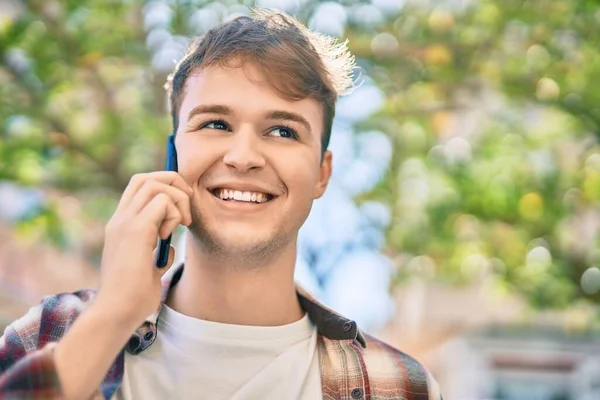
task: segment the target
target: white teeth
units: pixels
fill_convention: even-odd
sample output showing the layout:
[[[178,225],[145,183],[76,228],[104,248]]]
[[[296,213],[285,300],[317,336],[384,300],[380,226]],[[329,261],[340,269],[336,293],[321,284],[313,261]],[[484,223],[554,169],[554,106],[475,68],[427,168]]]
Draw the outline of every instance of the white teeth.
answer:
[[[219,198],[223,200],[234,199],[232,200],[247,202],[253,202],[262,203],[267,201],[268,195],[263,193],[255,192],[249,192],[236,190],[222,189],[218,189],[217,192]]]

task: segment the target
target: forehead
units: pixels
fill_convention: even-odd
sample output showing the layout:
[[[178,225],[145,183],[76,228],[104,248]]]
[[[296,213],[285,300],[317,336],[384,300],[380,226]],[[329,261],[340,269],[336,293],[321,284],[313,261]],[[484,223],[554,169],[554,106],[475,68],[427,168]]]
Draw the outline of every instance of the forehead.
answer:
[[[181,122],[185,122],[187,114],[195,107],[202,105],[224,105],[234,110],[236,114],[248,116],[262,114],[266,111],[280,110],[298,113],[308,120],[314,132],[321,132],[323,128],[323,111],[319,102],[312,98],[306,98],[299,100],[293,100],[285,98],[273,88],[269,81],[268,73],[264,72],[260,67],[248,61],[239,67],[217,66],[205,67],[191,74],[186,81],[182,95],[179,113]]]

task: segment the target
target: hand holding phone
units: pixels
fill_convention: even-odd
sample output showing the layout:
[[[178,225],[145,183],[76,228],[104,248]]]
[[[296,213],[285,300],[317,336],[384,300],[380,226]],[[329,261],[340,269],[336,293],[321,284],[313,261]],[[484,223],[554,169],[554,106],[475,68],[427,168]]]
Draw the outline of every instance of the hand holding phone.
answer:
[[[162,292],[161,277],[170,265],[169,253],[170,247],[168,239],[172,232],[180,225],[190,225],[192,221],[190,200],[194,192],[193,188],[175,171],[156,171],[134,175],[122,195],[116,210],[106,226],[102,258],[100,286],[95,302],[115,320],[121,321],[125,325],[137,326],[159,306]],[[157,248],[157,236],[164,240],[162,250]],[[169,164],[175,160],[172,148]],[[157,261],[164,267],[156,268]],[[160,252],[164,258],[157,259]],[[170,165],[170,169],[175,169],[175,165]]]
[[[173,138],[169,137],[167,169],[172,171],[157,171],[133,175],[124,191],[115,212],[106,225],[99,288],[92,304],[60,341],[54,352],[53,362],[61,383],[63,393],[68,398],[88,398],[106,373],[110,365],[134,332],[150,314],[156,312],[161,302],[162,288],[162,277],[172,263],[168,258],[170,248],[168,240],[163,241],[160,253],[167,257],[159,261],[165,268],[155,268],[157,237],[170,239],[170,235],[179,224],[191,225],[190,199],[195,192],[177,172]],[[98,346],[89,346],[90,335],[99,342]]]

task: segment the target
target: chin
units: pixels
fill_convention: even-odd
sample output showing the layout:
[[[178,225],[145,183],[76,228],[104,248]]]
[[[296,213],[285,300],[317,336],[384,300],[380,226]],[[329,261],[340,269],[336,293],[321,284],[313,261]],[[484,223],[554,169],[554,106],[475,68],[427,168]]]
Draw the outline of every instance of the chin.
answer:
[[[261,233],[254,229],[242,227],[229,227],[229,229],[222,227],[218,229],[205,229],[205,227],[195,226],[191,226],[190,231],[193,236],[202,243],[203,247],[209,252],[225,255],[247,257],[266,256],[273,253],[284,246],[285,240],[281,237],[268,232]]]
[[[229,235],[224,235],[223,232],[215,235],[211,235],[213,243],[217,244],[219,248],[226,249],[232,253],[244,254],[247,253],[253,253],[263,248],[271,247],[270,243],[273,241],[266,239],[261,239],[252,233],[248,233],[245,235],[240,233]]]

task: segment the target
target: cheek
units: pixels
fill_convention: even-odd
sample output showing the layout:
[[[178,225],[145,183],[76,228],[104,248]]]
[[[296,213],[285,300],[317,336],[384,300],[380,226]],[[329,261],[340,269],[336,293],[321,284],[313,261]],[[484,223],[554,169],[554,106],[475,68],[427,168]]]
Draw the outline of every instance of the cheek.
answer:
[[[202,173],[202,160],[197,157],[192,157],[188,154],[178,158],[178,170],[179,174],[183,177],[186,182],[190,183],[198,180],[198,178]]]
[[[315,190],[319,177],[319,168],[314,165],[315,161],[307,158],[301,162],[286,165],[286,175],[282,178],[296,201],[304,203],[312,201]]]
[[[214,156],[210,157],[214,152],[207,149],[205,144],[201,143],[197,140],[192,140],[195,138],[187,137],[177,142],[177,151],[178,171],[185,181],[191,184],[198,181],[199,179],[214,162]]]

